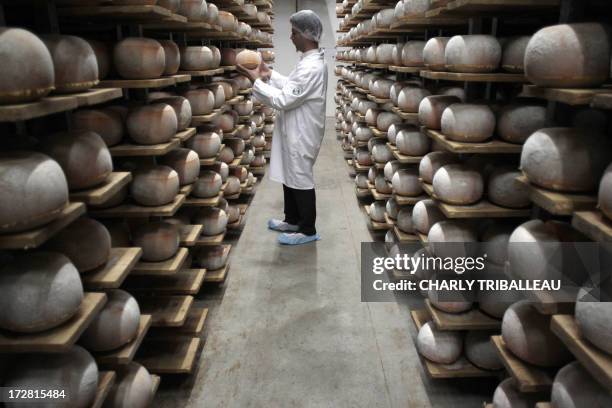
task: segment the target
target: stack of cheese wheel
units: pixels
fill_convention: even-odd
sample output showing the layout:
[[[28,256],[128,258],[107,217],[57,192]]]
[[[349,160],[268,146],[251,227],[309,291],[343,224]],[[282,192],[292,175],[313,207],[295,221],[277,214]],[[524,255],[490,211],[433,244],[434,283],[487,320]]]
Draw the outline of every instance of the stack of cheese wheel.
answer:
[[[158,41],[146,38],[130,37],[124,39],[115,45],[113,59],[116,72],[123,78],[128,79],[150,79],[159,78],[164,72],[166,68],[166,59],[164,49]]]
[[[15,28],[0,28],[0,54],[4,56],[0,69],[0,104],[10,104],[34,101],[45,96],[54,89],[55,83],[54,61],[49,51],[43,42],[35,35],[26,30]]]

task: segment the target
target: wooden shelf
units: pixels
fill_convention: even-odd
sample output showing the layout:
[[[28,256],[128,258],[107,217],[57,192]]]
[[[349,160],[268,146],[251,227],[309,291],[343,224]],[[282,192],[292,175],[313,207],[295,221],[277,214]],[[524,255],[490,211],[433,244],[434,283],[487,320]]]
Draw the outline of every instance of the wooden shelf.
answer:
[[[207,271],[204,281],[207,284],[220,284],[224,282],[230,269],[230,266],[228,262],[224,267],[217,270]]]
[[[215,207],[219,204],[220,198],[224,195],[220,192],[217,196],[210,198],[198,198],[193,196],[189,197],[185,200],[184,206],[189,207]]]
[[[194,183],[186,185],[180,187],[179,192],[179,194],[185,195],[187,197],[190,195],[193,190],[194,186]]]
[[[223,74],[224,70],[222,68],[219,68],[215,69],[206,70],[190,71],[178,71],[178,74],[183,75],[188,75],[192,77],[206,77]]]
[[[402,73],[412,73],[419,74],[422,70],[426,69],[422,66],[418,67],[414,67],[410,66],[411,67],[405,66],[389,66],[388,68],[390,71]]]
[[[172,76],[168,77],[164,77],[152,79],[109,79],[100,81],[98,88],[109,88],[111,87],[125,89],[138,89],[161,88],[172,86],[176,84],[176,78]]]
[[[612,110],[612,89],[611,92],[609,93],[604,93],[595,95],[592,100],[591,105],[592,107],[597,109]]]
[[[423,325],[432,320],[431,317],[426,309],[413,309],[410,313],[417,332],[418,333]]]
[[[137,298],[142,314],[152,315],[151,327],[180,327],[185,323],[187,315],[192,306],[194,299],[192,296],[138,296]]]
[[[543,88],[532,85],[524,85],[520,96],[544,99],[550,101],[559,102],[575,106],[580,105],[588,105],[592,103],[595,96],[599,94],[608,94],[612,92],[612,88],[582,89],[547,88]]]
[[[25,249],[33,249],[38,247],[43,244],[64,228],[70,224],[86,212],[84,203],[69,203],[65,208],[61,210],[58,217],[53,221],[41,227],[23,232],[0,234],[0,249],[12,249],[16,250]]]
[[[195,246],[211,246],[218,245],[222,243],[225,237],[226,231],[222,233],[214,236],[209,236],[201,235],[199,236],[197,242],[196,240]]]
[[[83,300],[76,314],[68,321],[58,327],[38,333],[24,334],[0,331],[0,352],[5,353],[56,353],[68,351],[74,344],[93,319],[103,307],[107,300],[106,294],[102,293],[85,293]]]
[[[402,243],[410,242],[414,242],[418,241],[418,237],[416,235],[412,234],[408,234],[400,230],[397,226],[398,225],[394,225],[393,228],[394,233],[401,244]]]
[[[162,156],[179,147],[181,142],[178,138],[174,138],[168,142],[154,145],[122,144],[110,147],[109,150],[113,157],[125,157],[148,156]]]
[[[180,132],[179,132],[175,135],[175,139],[179,139],[180,143],[184,143],[186,142],[197,133],[196,128],[188,128],[184,130]]]
[[[467,82],[484,82],[507,83],[520,83],[527,82],[526,77],[522,74],[516,74],[499,72],[489,73],[463,73],[440,71],[421,71],[420,76],[428,79]]]
[[[394,149],[390,149],[392,150],[392,154],[396,160],[397,160],[402,164],[419,164],[422,158],[422,156],[411,156],[405,155],[401,153],[396,148]]]
[[[186,247],[190,247],[194,246],[203,228],[203,225],[184,225],[180,227],[180,246]]]
[[[211,166],[215,164],[217,160],[217,156],[209,158],[204,159],[200,159],[200,165],[203,166]]]
[[[426,195],[422,195],[414,197],[412,197],[402,196],[394,193],[393,196],[395,199],[398,205],[402,206],[409,205],[413,205],[425,199],[426,199],[430,198]]]
[[[240,230],[244,227],[246,218],[241,213],[238,220],[233,223],[229,224],[227,224],[227,228],[228,232],[231,231],[235,231]]]
[[[578,211],[595,209],[597,205],[597,195],[574,194],[555,192],[538,187],[530,183],[525,175],[521,175],[515,179],[523,184],[528,188],[530,200],[535,204],[554,215],[562,215],[569,216]]]
[[[371,188],[370,190],[371,194],[376,201],[385,201],[391,198],[392,196],[392,194],[383,194],[378,192],[375,188]]]
[[[576,321],[572,315],[556,315],[552,317],[551,325],[551,329],[561,340],[581,364],[592,376],[596,380],[604,387],[608,390],[612,390],[612,356],[599,349],[581,337]]]
[[[372,166],[373,165],[368,166],[364,166],[355,161],[354,163],[354,167],[357,172],[363,172],[367,173],[370,169]]]
[[[360,188],[356,186],[355,187],[355,192],[357,197],[360,198],[371,197],[371,193],[370,189],[366,188]]]
[[[455,17],[448,18],[444,17],[440,18],[409,17],[408,17],[403,17],[391,25],[390,29],[416,28],[439,27],[450,26],[467,25],[467,20],[462,18],[453,18]]]
[[[457,314],[447,313],[435,308],[427,298],[425,302],[426,307],[436,326],[440,330],[449,330],[453,331],[466,330],[501,330],[501,321],[490,317],[486,315],[477,309],[473,309],[464,313]]]
[[[110,352],[100,353],[95,353],[94,356],[98,365],[104,367],[115,367],[129,364],[133,359],[137,352],[143,340],[147,334],[152,324],[152,316],[145,314],[141,314],[138,330],[135,338],[127,344],[116,350]]]
[[[477,143],[456,142],[446,138],[443,134],[437,131],[423,128],[423,130],[427,136],[436,141],[447,150],[454,153],[490,154],[520,154],[522,150],[522,145],[513,144],[494,139],[487,142]]]
[[[88,205],[101,205],[105,203],[132,180],[132,174],[129,172],[112,172],[101,186],[86,190],[82,190],[70,193],[70,200],[73,201],[82,202]]]
[[[448,204],[441,201],[432,195],[435,199],[436,204],[447,218],[452,219],[494,218],[516,218],[529,217],[531,214],[531,208],[523,209],[512,209],[499,206],[492,203],[484,199],[475,204],[462,206]]]
[[[142,255],[142,248],[111,248],[110,257],[105,266],[85,274],[81,275],[84,287],[89,290],[93,290],[116,289],[120,287]]]
[[[397,115],[408,124],[419,125],[418,113],[411,113],[405,112],[400,109],[397,107],[393,107],[392,110]]]
[[[193,370],[201,341],[199,338],[176,338],[178,339],[166,340],[147,339],[138,354],[136,360],[146,367],[149,372],[157,374],[190,374]]]
[[[368,205],[364,205],[364,209],[367,215],[367,224],[369,229],[373,231],[384,231],[388,230],[392,228],[392,226],[386,223],[382,223],[374,221],[370,218],[370,210]]]
[[[425,234],[421,233],[417,231],[416,234],[418,239],[421,243],[423,247],[427,247],[429,245],[428,240],[428,236]]]
[[[375,102],[379,104],[385,104],[391,102],[391,99],[386,99],[377,97],[371,94],[368,94],[367,97],[368,100]],[[383,66],[386,68],[386,65]]]
[[[179,336],[187,335],[188,336],[200,336],[204,330],[206,319],[208,315],[208,308],[199,308],[195,306],[191,308],[184,325],[178,328],[153,328],[149,333],[149,338],[156,339],[173,339]]]
[[[183,204],[185,201],[185,196],[181,194],[178,194],[172,203],[157,207],[150,207],[129,203],[124,204],[107,209],[99,210],[90,210],[89,214],[94,217],[99,218],[119,218],[123,217],[128,218],[159,217],[170,217],[174,215]]]
[[[132,277],[127,280],[125,286],[131,293],[142,292],[159,294],[164,295],[195,295],[199,293],[206,274],[206,269],[183,269],[173,276],[163,277]]]
[[[76,109],[80,107],[85,107],[103,103],[121,97],[123,93],[121,89],[115,88],[109,89],[96,89],[74,94],[57,96],[53,95],[45,97],[35,102],[0,106],[0,122],[14,122],[27,120]]]
[[[385,212],[385,219],[387,223],[395,228],[396,220],[395,220],[388,215],[389,214]]]
[[[481,15],[488,15],[492,14],[499,15],[506,15],[509,13],[529,14],[535,12],[544,10],[551,13],[555,8],[559,7],[560,0],[455,0],[450,2],[443,8],[447,11],[443,15],[464,15],[468,16]],[[429,17],[429,12],[425,14]]]
[[[196,115],[192,116],[191,125],[193,126],[204,123],[209,123],[211,122],[218,116],[222,113],[222,110],[219,108],[214,110],[210,114],[204,115]]]
[[[529,393],[538,392],[549,392],[552,385],[552,377],[548,372],[541,368],[534,366],[522,361],[518,357],[514,356],[506,346],[501,336],[492,336],[491,339],[505,367],[509,373],[514,378],[517,389],[521,392]]]
[[[176,254],[171,258],[165,261],[157,262],[148,262],[140,261],[133,267],[131,275],[134,276],[145,276],[149,277],[162,276],[173,276],[181,269],[188,256],[189,252],[187,248],[179,248]]]
[[[97,21],[102,20],[107,20],[114,21],[119,20],[125,22],[145,22],[162,21],[187,22],[187,17],[172,13],[169,9],[154,5],[103,5],[101,6],[58,7],[57,12],[60,19],[72,19]]]
[[[99,376],[98,385],[93,403],[92,402],[91,408],[101,408],[105,401],[116,380],[116,373],[112,371],[100,371]]]
[[[605,217],[600,211],[594,210],[596,211],[581,211],[573,213],[572,226],[593,240],[599,242],[612,242],[612,222]]]

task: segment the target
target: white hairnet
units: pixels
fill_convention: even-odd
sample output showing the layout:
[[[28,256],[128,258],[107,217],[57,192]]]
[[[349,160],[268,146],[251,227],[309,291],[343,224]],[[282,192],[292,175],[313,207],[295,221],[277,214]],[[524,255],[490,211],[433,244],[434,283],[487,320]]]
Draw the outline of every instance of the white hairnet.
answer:
[[[321,21],[317,14],[310,10],[303,10],[291,15],[290,22],[295,29],[306,38],[316,42],[320,42],[323,29]]]

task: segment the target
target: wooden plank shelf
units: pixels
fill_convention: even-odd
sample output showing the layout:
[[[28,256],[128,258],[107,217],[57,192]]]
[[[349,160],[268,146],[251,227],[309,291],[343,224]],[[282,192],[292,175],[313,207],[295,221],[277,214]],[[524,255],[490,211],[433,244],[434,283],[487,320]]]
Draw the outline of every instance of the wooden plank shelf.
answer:
[[[499,206],[492,203],[484,199],[473,205],[464,205],[466,206],[448,204],[441,201],[432,195],[435,199],[436,204],[447,218],[452,219],[494,218],[518,218],[529,217],[531,214],[531,208],[521,209],[512,209]]]
[[[208,309],[193,306],[191,309],[183,326],[176,328],[154,328],[149,331],[148,337],[152,339],[174,339],[178,336],[200,336],[204,330],[206,319],[208,315]]]
[[[390,149],[392,150],[392,154],[396,160],[397,160],[402,164],[419,164],[422,158],[422,156],[411,156],[405,155],[401,153],[396,148],[394,149]]]
[[[243,154],[241,154],[232,161],[232,162],[228,164],[228,167],[231,169],[236,168],[244,165],[241,165],[241,162],[243,158]]]
[[[65,95],[53,95],[45,97],[37,101],[27,103],[7,105],[0,106],[0,122],[10,122],[23,121],[79,108],[103,103],[115,99],[119,98],[123,95],[123,91],[118,88],[112,88],[108,89],[95,89],[75,94]]]
[[[205,115],[196,115],[192,116],[191,125],[195,126],[199,124],[208,123],[212,122],[214,119],[222,113],[222,112],[221,108],[213,110],[214,111],[209,114]]]
[[[596,380],[604,387],[608,390],[612,390],[612,356],[599,349],[586,340],[581,337],[577,323],[572,315],[556,315],[552,317],[551,325],[551,329],[561,340],[581,364],[592,376]]]
[[[405,112],[400,109],[397,107],[393,107],[392,110],[397,115],[408,124],[419,125],[418,113],[411,113]]]
[[[60,19],[83,20],[97,21],[104,20],[130,22],[148,22],[169,21],[187,23],[187,17],[172,13],[170,10],[160,6],[152,5],[103,5],[101,6],[58,7],[57,11]]]
[[[506,83],[520,83],[527,82],[526,77],[522,74],[517,74],[500,72],[488,73],[464,73],[441,71],[427,71],[425,70],[420,72],[420,76],[428,79],[437,80],[468,82],[483,82]]]
[[[448,330],[452,331],[467,330],[501,330],[501,321],[488,316],[477,309],[473,309],[464,313],[455,314],[447,313],[435,308],[427,298],[425,302],[426,307],[436,326],[440,330]]]
[[[380,138],[385,138],[385,140],[387,136],[387,132],[382,131],[375,127],[371,126],[368,127],[372,130],[372,131],[375,137]]]
[[[172,76],[164,77],[152,79],[109,79],[103,80],[96,86],[99,88],[110,88],[133,89],[152,89],[163,88],[176,85],[176,78]]]
[[[149,277],[164,276],[171,276],[176,274],[182,267],[188,256],[189,252],[187,248],[179,248],[176,254],[171,258],[165,261],[157,262],[148,262],[140,261],[133,267],[131,276],[145,276]]]
[[[196,295],[200,290],[206,274],[206,269],[192,269],[184,268],[173,276],[155,277],[129,277],[124,286],[131,292],[136,293],[140,292],[147,293],[153,293],[163,295]]]
[[[179,147],[181,142],[178,138],[174,138],[168,142],[154,145],[122,144],[110,147],[109,150],[113,157],[125,157],[148,156],[162,156]]]
[[[204,282],[206,284],[220,284],[224,282],[230,269],[229,263],[223,267],[219,269],[211,271],[207,271]]]
[[[70,203],[59,212],[59,216],[53,221],[45,225],[32,230],[21,232],[0,234],[0,249],[13,249],[17,250],[24,249],[33,249],[38,247],[43,244],[64,228],[70,224],[86,212],[84,203]]]
[[[400,243],[414,242],[418,241],[418,240],[417,236],[413,234],[409,234],[402,231],[396,226],[398,225],[394,225],[393,228],[394,233]]]
[[[355,161],[354,163],[354,167],[357,172],[363,172],[367,173],[370,169],[372,166],[373,165],[368,166],[364,166]]]
[[[221,197],[224,194],[220,193],[217,196],[209,198],[200,198],[193,196],[189,197],[185,200],[184,207],[214,207],[218,205]]]
[[[530,200],[535,204],[554,215],[571,216],[575,211],[593,210],[597,205],[597,195],[592,195],[578,194],[562,193],[548,190],[534,185],[530,183],[525,175],[521,175],[515,179],[523,184],[528,188]]]
[[[186,142],[197,133],[196,128],[188,128],[184,130],[179,132],[175,135],[175,139],[178,139],[181,143],[185,143]]]
[[[373,231],[385,231],[391,229],[393,226],[386,223],[387,222],[383,223],[374,221],[370,218],[370,209],[368,205],[364,205],[364,209],[367,215],[367,224],[369,229]]]
[[[220,75],[224,73],[224,71],[221,67],[217,69],[204,70],[192,71],[178,71],[178,74],[183,75],[188,75],[192,77],[207,77],[216,75]]]
[[[439,132],[434,130],[422,128],[426,135],[438,143],[447,150],[454,153],[492,154],[520,154],[522,150],[522,145],[513,144],[494,139],[486,142],[478,143],[469,143],[452,141]]]
[[[392,194],[387,194],[379,193],[375,188],[371,188],[370,191],[373,198],[377,201],[385,201],[391,198],[392,196]]]
[[[200,159],[200,165],[203,166],[211,166],[215,164],[217,160],[217,157],[215,156],[213,157],[204,159]]]
[[[395,228],[396,220],[395,220],[388,215],[389,214],[385,212],[385,219],[387,223],[393,226],[393,228]]]
[[[184,225],[180,227],[180,246],[187,247],[193,247],[197,241],[203,229],[203,225]]]
[[[184,324],[188,313],[192,306],[194,299],[192,296],[137,296],[138,302],[142,313],[152,316],[152,327],[179,327]]]
[[[358,198],[362,198],[371,197],[371,192],[369,188],[360,188],[356,186],[355,187],[355,191],[356,195]]]
[[[429,198],[430,197],[424,194],[419,196],[414,197],[402,196],[395,193],[393,195],[398,205],[402,206],[409,205],[413,205],[425,199]]]
[[[183,204],[185,201],[185,195],[179,194],[175,197],[174,201],[166,205],[155,207],[150,207],[134,204],[129,202],[115,207],[101,210],[90,210],[89,213],[92,217],[101,218],[119,218],[123,217],[128,218],[159,217],[170,217],[174,215]]]
[[[88,273],[81,275],[84,287],[88,290],[95,290],[116,289],[120,287],[142,255],[142,248],[112,248],[110,254],[110,258],[104,266]]]
[[[77,191],[70,193],[70,200],[73,201],[82,202],[88,205],[101,205],[105,203],[132,180],[132,174],[129,172],[112,172],[104,182],[102,185],[90,189]]]
[[[83,300],[76,314],[70,320],[55,328],[37,333],[22,334],[4,331],[0,331],[0,352],[5,353],[55,353],[66,352],[73,346],[80,336],[107,301],[107,296],[103,293],[85,293]]]
[[[265,174],[265,166],[256,167],[252,167],[251,165],[250,169],[254,176],[264,176]]]
[[[391,99],[386,99],[377,97],[371,94],[368,94],[367,97],[368,100],[375,102],[379,104],[385,104],[391,102]],[[386,68],[386,64],[384,67]]]
[[[540,392],[549,392],[552,385],[552,377],[550,373],[543,369],[524,362],[512,354],[505,344],[502,336],[492,336],[491,339],[499,356],[508,372],[514,378],[517,389],[521,392],[529,393]]]
[[[554,9],[559,7],[560,0],[455,0],[449,2],[446,6],[447,13],[444,15],[465,15],[469,16],[494,14],[497,15],[506,15],[510,13],[528,14],[539,11],[553,12]]]
[[[431,316],[430,316],[428,311],[425,309],[413,309],[410,313],[417,332],[420,331],[421,327],[428,322],[432,320]]]
[[[180,187],[179,192],[179,194],[185,195],[187,197],[190,195],[193,190],[194,186],[194,183],[186,185]]]
[[[227,228],[228,232],[231,231],[241,230],[244,227],[246,219],[242,214],[240,214],[239,219],[231,224],[227,224]]]
[[[612,222],[605,217],[600,211],[597,210],[593,211],[581,211],[573,213],[572,226],[593,240],[599,242],[612,242]]]
[[[222,243],[225,237],[226,233],[226,230],[222,233],[217,235],[211,236],[201,235],[199,236],[197,242],[196,240],[195,246],[213,246],[218,245]]]
[[[550,402],[538,402],[537,404],[536,402],[535,408],[552,408],[552,406]]]
[[[420,28],[424,29],[428,27],[445,27],[465,25],[468,23],[467,19],[454,17],[446,18],[448,17],[435,18],[413,17],[403,17],[391,25],[390,29],[401,29]]]
[[[592,100],[591,105],[592,107],[597,109],[612,110],[612,89],[610,93],[604,93],[595,95]]]
[[[419,74],[422,70],[426,69],[422,66],[418,67],[419,66],[389,66],[389,70],[394,72],[405,73],[412,73]]]
[[[141,314],[138,331],[134,339],[125,345],[116,350],[110,352],[96,353],[94,355],[97,365],[108,368],[113,368],[129,364],[132,361],[150,328],[152,323],[152,316],[147,314]]]
[[[416,234],[418,239],[421,243],[423,247],[427,247],[429,245],[428,240],[428,235],[422,233],[417,231]]]
[[[116,373],[112,371],[100,371],[99,376],[98,385],[93,403],[92,402],[91,408],[101,408],[105,401],[116,380]]]
[[[200,347],[201,341],[199,338],[178,338],[173,340],[155,339],[147,339],[144,343],[136,358],[137,361],[147,368],[149,372],[157,374],[190,374],[195,366],[196,356]]]
[[[435,198],[434,191],[433,193],[433,188],[432,184],[427,183],[422,180],[423,179],[419,177],[419,181],[421,185],[424,192],[430,197]]]
[[[559,102],[575,106],[582,105],[587,105],[591,104],[595,96],[599,94],[612,93],[612,88],[582,89],[549,88],[543,88],[532,85],[524,85],[520,96],[544,99],[555,102]]]

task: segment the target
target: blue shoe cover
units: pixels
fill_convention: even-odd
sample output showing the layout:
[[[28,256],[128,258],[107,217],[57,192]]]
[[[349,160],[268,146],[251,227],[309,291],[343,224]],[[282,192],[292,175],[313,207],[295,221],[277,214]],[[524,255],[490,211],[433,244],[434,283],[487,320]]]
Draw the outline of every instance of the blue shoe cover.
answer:
[[[299,226],[290,224],[284,221],[276,219],[270,219],[268,222],[268,227],[269,229],[281,232],[296,232],[299,230]]]
[[[278,236],[278,242],[285,245],[298,245],[320,240],[322,238],[317,234],[310,236],[306,235],[302,233],[284,233]]]

